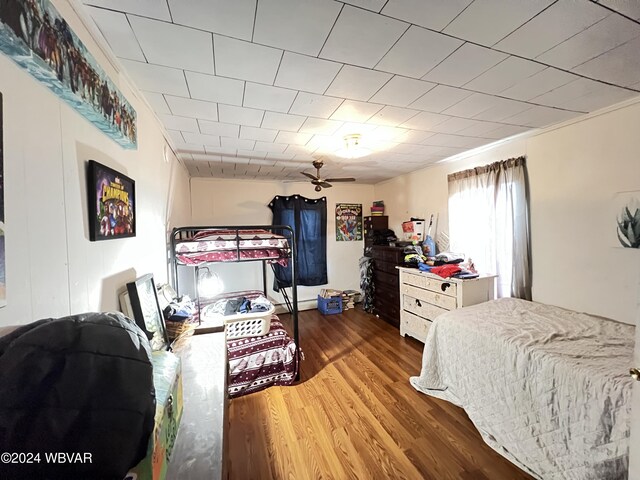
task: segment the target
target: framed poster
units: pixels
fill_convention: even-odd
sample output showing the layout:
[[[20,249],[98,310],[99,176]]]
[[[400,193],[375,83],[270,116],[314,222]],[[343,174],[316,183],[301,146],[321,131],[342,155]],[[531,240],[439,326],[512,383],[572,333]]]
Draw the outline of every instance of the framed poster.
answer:
[[[60,14],[49,0],[2,0],[0,4],[0,50],[60,98],[66,102],[104,133],[124,148],[135,149],[137,145],[136,112]]]
[[[335,219],[336,217],[336,241],[359,241],[363,239],[362,234],[362,204],[342,203],[338,203],[336,206]]]
[[[4,173],[3,154],[4,150],[3,141],[3,99],[1,91],[0,94],[0,307],[6,306],[6,286],[5,263],[5,219],[4,196]]]
[[[130,178],[112,169],[93,160],[89,160],[87,170],[88,187],[87,188],[89,204],[89,230],[90,240],[93,241],[132,237],[136,235],[135,196],[135,182]]]

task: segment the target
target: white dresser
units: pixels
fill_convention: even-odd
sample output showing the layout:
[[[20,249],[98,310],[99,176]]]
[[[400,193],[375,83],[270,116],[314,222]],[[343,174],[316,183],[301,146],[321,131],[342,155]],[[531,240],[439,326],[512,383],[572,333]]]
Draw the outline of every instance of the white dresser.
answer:
[[[401,305],[400,320],[400,334],[404,336],[409,335],[423,342],[434,319],[447,311],[484,302],[494,298],[494,284],[496,275],[482,275],[477,278],[464,280],[452,278],[446,279],[434,274],[423,272],[413,268],[397,267],[400,272],[400,301]]]

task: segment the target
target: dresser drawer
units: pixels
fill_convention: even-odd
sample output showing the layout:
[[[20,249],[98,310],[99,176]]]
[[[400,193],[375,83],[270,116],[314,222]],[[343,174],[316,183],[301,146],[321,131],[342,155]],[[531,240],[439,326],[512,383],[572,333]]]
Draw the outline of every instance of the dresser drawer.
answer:
[[[401,293],[417,299],[425,303],[429,303],[447,310],[451,310],[457,308],[457,299],[443,294],[405,284],[401,284]]]
[[[446,280],[446,279],[441,280],[411,273],[403,272],[403,283],[422,288],[449,296],[455,297],[457,294],[457,284]]]
[[[431,320],[433,320],[450,310],[446,309],[408,295],[403,295],[402,300],[402,309],[424,318]]]
[[[401,248],[381,246],[374,246],[371,253],[374,260],[378,260],[393,263],[397,265],[402,262],[403,254],[403,249]]]
[[[377,288],[380,286],[384,286],[392,288],[396,290],[398,289],[399,281],[398,275],[394,273],[390,273],[383,271],[375,269],[373,275],[376,287]]]
[[[387,262],[379,260],[374,260],[373,265],[375,270],[380,270],[392,274],[398,278],[399,274],[397,267],[397,263],[393,262]]]
[[[409,335],[424,343],[428,332],[432,325],[432,321],[413,314],[404,310],[401,312],[400,325],[400,332],[402,336]]]

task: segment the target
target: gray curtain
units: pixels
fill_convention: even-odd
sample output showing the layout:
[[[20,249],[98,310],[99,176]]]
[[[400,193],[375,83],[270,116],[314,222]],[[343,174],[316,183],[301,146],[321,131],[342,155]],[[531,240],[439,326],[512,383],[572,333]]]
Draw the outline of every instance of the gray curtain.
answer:
[[[448,175],[450,233],[452,250],[468,254],[484,272],[498,274],[498,297],[509,296],[531,300],[531,258],[528,178],[525,157],[518,157]]]

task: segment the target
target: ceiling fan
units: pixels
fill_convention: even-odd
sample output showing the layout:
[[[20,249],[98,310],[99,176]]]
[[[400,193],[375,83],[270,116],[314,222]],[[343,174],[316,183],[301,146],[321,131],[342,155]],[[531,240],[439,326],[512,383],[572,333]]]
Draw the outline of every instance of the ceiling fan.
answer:
[[[299,172],[311,179],[311,183],[315,186],[315,191],[318,192],[322,190],[322,188],[328,188],[332,187],[331,182],[352,182],[357,180],[354,178],[330,178],[322,179],[320,175],[320,170],[323,165],[323,160],[314,160],[313,163],[314,168],[316,168],[316,174],[315,176],[306,172]]]

